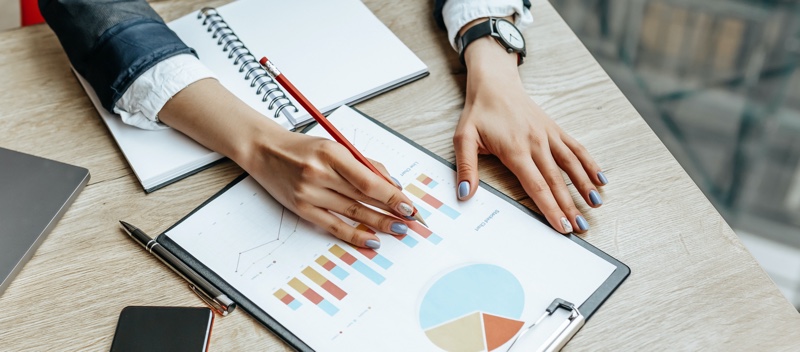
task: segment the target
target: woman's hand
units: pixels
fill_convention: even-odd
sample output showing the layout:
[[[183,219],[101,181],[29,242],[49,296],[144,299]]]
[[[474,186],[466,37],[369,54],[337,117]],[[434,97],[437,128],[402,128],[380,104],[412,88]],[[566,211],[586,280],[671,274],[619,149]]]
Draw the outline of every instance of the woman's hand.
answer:
[[[454,136],[458,173],[458,198],[464,200],[469,199],[478,187],[477,154],[494,154],[516,175],[527,194],[531,197],[553,227],[562,233],[583,232],[589,229],[589,225],[575,205],[560,171],[565,171],[588,205],[598,207],[603,203],[596,187],[608,183],[601,169],[582,145],[563,131],[526,93],[519,77],[516,53],[509,54],[489,36],[473,42],[464,54],[468,69],[467,92],[464,108]]]
[[[190,85],[174,96],[159,113],[160,120],[208,147],[232,159],[253,177],[277,200],[290,210],[343,240],[361,247],[379,248],[381,242],[376,235],[350,226],[331,213],[337,213],[381,231],[396,234],[405,234],[409,228],[400,218],[374,210],[364,205],[365,203],[403,217],[412,215],[412,203],[400,190],[362,165],[342,146],[330,140],[289,132],[243,103],[214,79],[204,79]],[[382,165],[373,163],[387,175]]]
[[[331,213],[337,213],[383,232],[401,235],[407,232],[408,226],[396,217],[374,210],[363,204],[368,204],[400,216],[409,216],[412,212],[412,203],[400,190],[361,164],[341,145],[333,141],[285,131],[278,136],[260,143],[247,162],[241,164],[272,196],[289,209],[305,219],[321,227],[342,240],[363,247],[378,248],[381,242],[376,235],[350,226]],[[376,166],[388,175],[383,166],[373,161]]]

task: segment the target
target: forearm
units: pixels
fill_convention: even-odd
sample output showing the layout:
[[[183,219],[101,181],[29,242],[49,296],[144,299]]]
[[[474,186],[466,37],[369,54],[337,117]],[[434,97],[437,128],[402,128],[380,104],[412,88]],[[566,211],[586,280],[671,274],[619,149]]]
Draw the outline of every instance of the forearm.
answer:
[[[524,91],[519,74],[517,62],[518,58],[517,53],[509,53],[491,37],[487,36],[479,39],[470,44],[466,49],[464,56],[467,69],[467,100],[473,99],[478,89],[484,89],[502,85],[504,91]],[[459,35],[463,35],[466,31],[476,24],[486,20],[486,18],[479,18],[467,24],[459,31]],[[513,21],[512,17],[508,15],[505,19]]]
[[[252,168],[253,155],[267,147],[269,141],[274,140],[289,132],[251,108],[227,90],[216,79],[203,79],[188,86],[173,97],[161,110],[159,117],[162,122],[178,130],[205,146],[226,156],[248,171]]]
[[[164,59],[183,53],[189,54],[194,53],[166,25],[145,0],[96,1],[90,0],[39,0],[39,6],[42,14],[59,39],[72,65],[92,86],[106,109],[112,111],[115,103],[137,77]]]

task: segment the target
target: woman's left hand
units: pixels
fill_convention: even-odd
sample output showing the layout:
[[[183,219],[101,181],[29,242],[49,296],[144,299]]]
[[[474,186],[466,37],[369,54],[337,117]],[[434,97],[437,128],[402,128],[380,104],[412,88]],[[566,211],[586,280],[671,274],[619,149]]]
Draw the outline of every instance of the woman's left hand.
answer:
[[[465,56],[468,68],[467,93],[464,109],[454,135],[458,174],[457,194],[459,199],[467,200],[474,194],[478,184],[478,154],[494,154],[516,175],[525,191],[532,199],[555,229],[563,233],[587,231],[589,225],[574,203],[561,172],[565,171],[588,205],[598,208],[603,202],[596,188],[608,183],[601,169],[581,144],[562,130],[526,93],[520,79],[517,67],[517,54],[507,54],[490,36],[475,41],[469,46]]]

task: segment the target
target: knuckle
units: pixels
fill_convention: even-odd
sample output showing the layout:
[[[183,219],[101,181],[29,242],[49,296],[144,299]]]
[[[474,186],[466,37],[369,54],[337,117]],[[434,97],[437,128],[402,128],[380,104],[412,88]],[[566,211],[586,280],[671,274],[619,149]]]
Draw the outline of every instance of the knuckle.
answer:
[[[550,188],[548,182],[543,179],[538,179],[531,182],[531,191],[538,194],[543,193],[548,193],[550,192]]]
[[[343,215],[344,215],[349,218],[353,219],[358,218],[360,214],[361,216],[362,210],[362,206],[358,203],[353,203],[346,208]]]
[[[336,142],[329,140],[321,140],[313,146],[313,155],[317,158],[325,163],[329,164],[342,156],[340,148],[344,148]]]
[[[477,171],[473,165],[465,161],[459,161],[457,164],[457,168],[458,172],[465,173],[472,173],[476,171]]]
[[[315,163],[308,163],[303,165],[302,164],[300,171],[300,175],[301,179],[309,181],[316,180],[323,178],[325,173],[320,166]]]
[[[545,171],[546,177],[546,182],[549,188],[553,189],[558,188],[565,185],[564,181],[560,174],[560,171],[555,169],[549,169]]]
[[[355,200],[363,201],[368,199],[368,196],[363,192],[360,189],[353,187],[351,191],[353,194]]]
[[[300,215],[308,215],[313,207],[314,206],[309,203],[300,200],[296,198],[292,200],[292,204],[293,206]]]
[[[462,130],[459,130],[454,133],[453,137],[453,141],[454,145],[459,145],[468,141],[472,139],[470,134]]]
[[[343,237],[346,236],[346,232],[344,228],[343,223],[337,221],[332,223],[328,224],[327,228],[328,232],[329,232],[335,236],[343,240],[347,240]]]
[[[402,199],[399,191],[397,192],[392,192],[389,197],[385,204],[389,205],[393,205],[399,203],[401,200]]]
[[[372,177],[366,177],[356,182],[356,186],[362,193],[366,194],[370,194],[374,193],[374,192],[378,186],[378,185],[374,180]]]

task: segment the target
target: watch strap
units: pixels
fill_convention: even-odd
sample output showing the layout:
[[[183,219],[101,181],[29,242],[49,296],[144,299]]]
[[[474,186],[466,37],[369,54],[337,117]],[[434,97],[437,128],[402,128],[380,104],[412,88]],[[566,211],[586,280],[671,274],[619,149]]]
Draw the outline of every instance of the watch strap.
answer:
[[[495,28],[498,22],[498,21],[509,22],[503,19],[493,17],[489,17],[487,20],[477,24],[470,28],[461,36],[456,39],[457,48],[459,49],[459,58],[462,65],[466,66],[465,57],[465,53],[467,48],[472,42],[485,36],[492,36],[497,41],[499,45],[503,46],[509,53],[516,52],[518,59],[518,65],[521,65],[526,55],[526,49],[524,43],[524,38],[522,38],[523,42],[523,46],[520,50],[511,46],[503,40]]]
[[[494,19],[490,18],[485,21],[477,24],[472,27],[466,31],[463,35],[458,38],[459,58],[462,65],[466,66],[465,59],[465,54],[467,46],[476,40],[482,37],[492,35],[493,31],[493,20]]]

